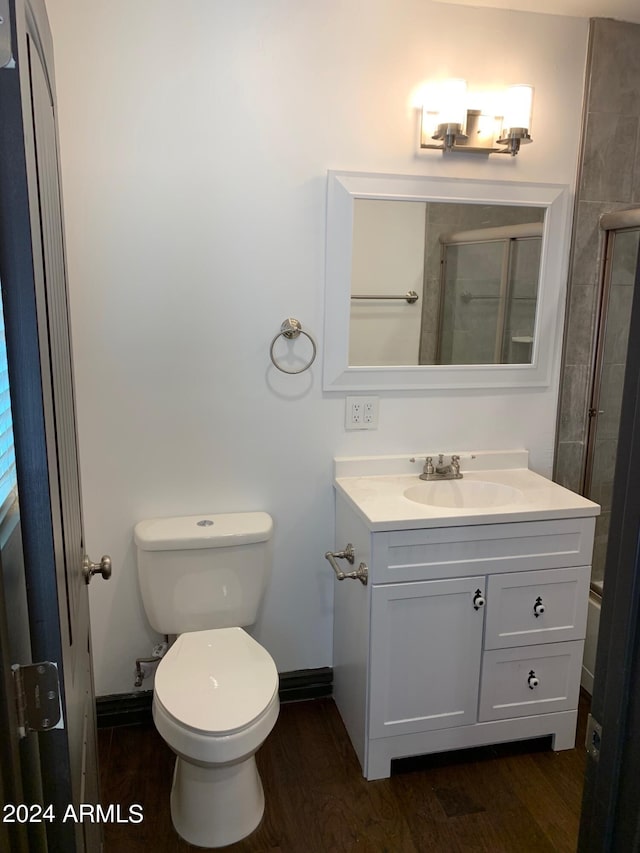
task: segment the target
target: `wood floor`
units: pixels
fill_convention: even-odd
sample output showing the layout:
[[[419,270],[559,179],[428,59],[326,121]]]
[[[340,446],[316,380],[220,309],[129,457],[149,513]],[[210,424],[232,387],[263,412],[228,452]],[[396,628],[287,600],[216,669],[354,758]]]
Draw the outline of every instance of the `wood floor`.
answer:
[[[424,853],[557,853],[576,849],[585,762],[584,736],[589,701],[582,697],[576,750],[554,753],[546,742],[504,746],[394,762],[392,778],[373,782],[365,781],[343,725],[331,698],[282,705],[278,723],[257,757],[266,797],[265,816],[259,828],[247,839],[224,849],[230,853]],[[145,820],[139,824],[105,824],[105,853],[181,853],[198,850],[176,836],[169,816],[169,795],[174,758],[151,724],[99,730],[102,805],[119,804],[123,816],[131,804],[142,804]]]

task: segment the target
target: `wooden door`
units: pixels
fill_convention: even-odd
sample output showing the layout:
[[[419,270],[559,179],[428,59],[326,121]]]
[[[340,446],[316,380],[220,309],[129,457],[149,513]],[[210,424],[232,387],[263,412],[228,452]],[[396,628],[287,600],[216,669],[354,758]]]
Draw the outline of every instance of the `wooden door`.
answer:
[[[9,850],[13,853],[26,853],[27,849],[35,850],[46,849],[43,836],[43,827],[31,826],[22,823],[5,810],[14,804],[40,802],[40,773],[36,739],[32,738],[21,744],[17,709],[14,700],[14,678],[12,668],[15,663],[30,664],[31,660],[26,590],[20,533],[18,502],[15,498],[10,507],[5,507],[0,520],[0,683],[0,775],[3,810],[0,837],[0,850]],[[35,834],[39,835],[40,845],[36,844]],[[30,827],[32,839],[28,837]]]
[[[98,802],[95,711],[87,586],[83,571],[84,550],[61,198],[51,37],[43,0],[10,0],[1,26],[5,61],[0,70],[0,271],[4,307],[20,513],[32,656],[35,661],[48,660],[57,664],[62,686],[62,727],[38,735],[44,806],[51,804],[55,820],[45,822],[49,850],[98,852],[102,845],[100,824],[75,820],[80,805]]]

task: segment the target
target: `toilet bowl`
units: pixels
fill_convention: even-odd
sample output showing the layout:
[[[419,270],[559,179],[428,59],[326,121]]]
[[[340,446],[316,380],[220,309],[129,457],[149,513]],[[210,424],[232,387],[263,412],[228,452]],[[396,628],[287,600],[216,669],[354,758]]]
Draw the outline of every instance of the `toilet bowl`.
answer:
[[[279,710],[277,669],[269,654],[241,628],[224,628],[186,633],[179,636],[158,666],[154,688],[153,715],[157,730],[177,756],[170,803],[172,821],[179,835],[193,845],[204,847],[223,847],[249,835],[260,823],[264,809],[264,795],[254,756],[274,726]]]
[[[179,835],[193,845],[211,848],[229,845],[249,835],[259,824],[264,810],[264,795],[254,755],[271,731],[279,714],[278,675],[273,658],[242,627],[255,623],[270,571],[273,522],[268,514],[260,511],[151,519],[138,522],[134,528],[140,589],[149,624],[160,634],[178,636],[156,668],[152,713],[158,732],[177,755],[170,801],[172,822]]]

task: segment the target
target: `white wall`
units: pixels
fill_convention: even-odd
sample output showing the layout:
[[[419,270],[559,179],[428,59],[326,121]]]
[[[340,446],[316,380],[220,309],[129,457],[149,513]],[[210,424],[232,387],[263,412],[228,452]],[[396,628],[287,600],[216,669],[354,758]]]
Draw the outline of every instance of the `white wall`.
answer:
[[[401,295],[413,291],[419,298],[412,304],[404,300],[360,300],[351,302],[349,330],[349,365],[419,365],[420,337],[424,282],[426,203],[384,200],[357,199],[354,206],[351,291],[352,295]]]
[[[378,431],[344,433],[344,396],[321,393],[321,357],[307,374],[285,377],[270,366],[268,348],[284,317],[295,316],[320,339],[323,325],[323,267],[326,172],[329,168],[572,183],[576,168],[587,32],[587,20],[441,5],[423,0],[370,0],[366,4],[341,0],[237,0],[233,2],[146,0],[47,0],[55,47],[86,538],[90,555],[112,554],[114,566],[112,581],[91,584],[91,601],[97,694],[131,691],[135,656],[149,654],[155,635],[145,621],[137,586],[132,528],[137,520],[155,515],[265,509],[275,517],[275,568],[257,638],[272,652],[281,671],[331,664],[333,579],[322,554],[333,544],[332,456],[432,449],[531,448],[534,468],[550,473],[557,387],[523,393],[394,393],[381,398]],[[525,81],[536,87],[533,141],[517,158],[442,157],[437,151],[416,154],[417,124],[412,99],[421,82],[439,76],[463,76],[479,89]]]

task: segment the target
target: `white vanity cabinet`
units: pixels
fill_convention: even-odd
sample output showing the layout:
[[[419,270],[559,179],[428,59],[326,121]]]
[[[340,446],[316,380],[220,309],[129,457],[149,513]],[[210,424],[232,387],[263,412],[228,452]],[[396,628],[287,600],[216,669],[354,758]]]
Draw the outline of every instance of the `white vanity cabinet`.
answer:
[[[420,529],[374,530],[337,489],[336,544],[339,550],[353,543],[356,565],[364,561],[370,570],[367,586],[351,580],[336,583],[334,605],[334,697],[367,779],[388,777],[391,759],[552,734],[556,751],[574,746],[595,521],[593,516],[424,527]]]

